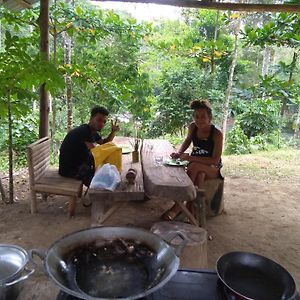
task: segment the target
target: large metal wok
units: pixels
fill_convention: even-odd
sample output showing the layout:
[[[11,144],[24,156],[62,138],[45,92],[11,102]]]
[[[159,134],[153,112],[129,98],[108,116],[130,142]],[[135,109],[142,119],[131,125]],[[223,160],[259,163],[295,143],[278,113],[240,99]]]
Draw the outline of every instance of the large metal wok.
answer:
[[[31,250],[30,254],[33,259],[35,254],[43,259],[46,272],[55,283],[65,292],[78,298],[91,300],[108,299],[136,299],[152,293],[163,286],[177,271],[179,264],[178,255],[187,241],[180,233],[173,233],[166,238],[170,241],[179,234],[183,241],[175,248],[169,245],[159,236],[141,229],[126,227],[96,227],[76,232],[66,236],[57,241],[44,253],[38,250]]]
[[[267,258],[254,253],[242,252],[237,252],[228,253],[220,257],[217,262],[217,272],[220,279],[230,291],[240,299],[251,300],[289,300],[294,299],[296,292],[296,288],[295,283],[291,275],[281,266],[275,262]]]

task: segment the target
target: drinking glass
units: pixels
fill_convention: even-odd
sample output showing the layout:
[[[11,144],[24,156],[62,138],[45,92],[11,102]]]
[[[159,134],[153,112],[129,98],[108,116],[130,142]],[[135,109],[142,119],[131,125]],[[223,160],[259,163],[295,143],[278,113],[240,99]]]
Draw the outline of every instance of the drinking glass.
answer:
[[[155,162],[156,166],[161,166],[163,163],[163,156],[155,156]]]

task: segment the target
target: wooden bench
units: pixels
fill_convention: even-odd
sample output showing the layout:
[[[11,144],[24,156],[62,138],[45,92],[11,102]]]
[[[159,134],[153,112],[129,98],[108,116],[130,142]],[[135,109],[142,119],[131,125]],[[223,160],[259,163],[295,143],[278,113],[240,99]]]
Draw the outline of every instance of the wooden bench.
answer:
[[[122,165],[121,182],[115,191],[111,191],[98,189],[94,189],[90,188],[88,192],[89,198],[92,203],[91,212],[91,226],[98,226],[103,224],[115,211],[119,209],[128,201],[135,201],[144,200],[144,188],[143,175],[142,171],[141,162],[132,163],[132,157],[131,153],[129,154],[122,154]],[[130,168],[134,168],[137,172],[137,175],[133,184],[129,183],[126,178],[126,173]]]
[[[224,208],[224,179],[218,179],[220,178],[216,179],[213,179],[205,181],[203,186],[205,198],[206,210],[206,215],[209,217],[216,216],[221,214]]]
[[[37,213],[37,193],[41,193],[44,200],[50,194],[70,196],[69,209],[69,216],[73,216],[75,212],[77,199],[81,197],[83,185],[81,181],[75,179],[63,177],[58,174],[58,169],[50,169],[50,145],[51,141],[49,137],[45,137],[27,146],[27,161],[29,173],[29,178],[31,198],[31,213]]]

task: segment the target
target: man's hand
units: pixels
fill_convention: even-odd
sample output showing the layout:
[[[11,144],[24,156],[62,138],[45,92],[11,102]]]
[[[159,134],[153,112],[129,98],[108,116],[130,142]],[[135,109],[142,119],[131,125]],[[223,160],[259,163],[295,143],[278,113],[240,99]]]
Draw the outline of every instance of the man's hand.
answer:
[[[120,129],[118,123],[117,125],[117,120],[113,121],[112,119],[111,121],[111,132],[114,133],[118,132]]]

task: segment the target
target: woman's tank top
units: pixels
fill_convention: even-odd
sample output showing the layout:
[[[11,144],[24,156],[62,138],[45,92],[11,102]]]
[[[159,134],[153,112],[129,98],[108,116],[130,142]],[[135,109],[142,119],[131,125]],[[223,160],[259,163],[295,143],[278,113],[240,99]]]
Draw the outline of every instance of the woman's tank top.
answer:
[[[209,135],[207,139],[199,139],[197,135],[197,126],[195,126],[192,133],[192,137],[193,147],[191,155],[194,156],[208,157],[212,157],[214,148],[214,142],[213,137],[215,126],[213,125],[211,125],[211,127]]]
[[[193,147],[191,155],[193,156],[208,157],[212,157],[214,149],[214,140],[213,138],[215,127],[214,125],[211,125],[211,127],[209,135],[207,139],[202,139],[198,138],[197,133],[197,126],[193,129],[192,136]],[[221,168],[222,166],[221,158],[220,161],[216,167]]]

